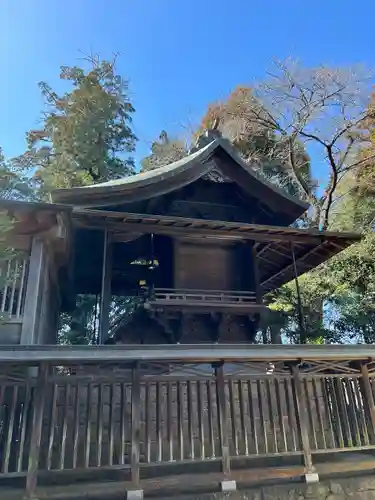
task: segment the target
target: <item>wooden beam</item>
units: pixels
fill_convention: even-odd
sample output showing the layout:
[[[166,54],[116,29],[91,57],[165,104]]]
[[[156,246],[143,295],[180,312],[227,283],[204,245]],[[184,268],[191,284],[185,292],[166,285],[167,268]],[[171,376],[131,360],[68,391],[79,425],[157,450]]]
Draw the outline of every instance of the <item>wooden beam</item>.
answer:
[[[294,274],[295,283],[297,295],[298,311],[299,322],[300,334],[300,343],[305,345],[306,341],[306,330],[305,326],[303,308],[300,290],[298,277],[298,273],[296,260],[295,255],[295,249],[292,241],[291,243],[291,249],[292,259]]]
[[[99,344],[103,344],[108,339],[109,329],[109,313],[111,298],[112,258],[112,236],[106,228],[104,232],[103,251],[102,274],[100,305],[99,328]]]
[[[228,438],[228,413],[227,404],[228,404],[225,390],[224,367],[224,363],[219,363],[219,365],[215,367],[215,373],[217,397],[217,404],[219,425],[220,441],[222,460],[222,471],[224,475],[228,475],[230,472],[230,454]]]
[[[335,238],[340,241],[361,240],[360,234],[337,232],[323,232],[316,230],[309,230],[286,227],[272,226],[244,223],[236,223],[232,222],[187,218],[146,214],[138,214],[119,212],[112,212],[100,210],[82,209],[73,211],[73,220],[84,222],[92,227],[103,227],[103,223],[99,223],[100,220],[104,221],[104,225],[111,224],[110,219],[114,220],[119,223],[114,226],[125,231],[138,229],[141,233],[157,233],[166,229],[170,232],[173,229],[192,234],[193,231],[201,234],[211,230],[213,236],[222,234],[225,236],[236,235],[244,239],[252,239],[260,241],[276,241],[280,240],[287,241],[300,240],[305,242],[306,238],[310,238],[314,242],[319,242],[325,239],[330,239]],[[249,235],[256,235],[266,238],[262,240]],[[95,219],[97,226],[93,222]]]
[[[260,285],[259,260],[257,256],[256,248],[253,245],[252,250],[253,263],[254,279],[255,283],[256,299],[256,303],[261,305],[262,301],[262,293]]]
[[[287,251],[285,247],[283,246],[282,245],[280,250],[280,245],[276,248],[275,248],[272,246],[276,243],[273,241],[267,245],[263,248],[257,253],[258,257],[261,257],[263,254],[264,253],[268,251],[269,252],[275,253],[283,257],[289,257],[289,254],[279,251],[282,249],[286,251]]]
[[[298,367],[295,365],[291,367],[294,386],[294,402],[298,423],[299,433],[300,433],[306,471],[306,475],[313,475],[316,471],[313,465],[309,435],[308,426],[308,417],[305,391],[303,390],[301,378]]]
[[[298,264],[302,262],[310,255],[317,251],[321,248],[325,246],[327,242],[323,242],[317,247],[313,248],[303,255],[296,259],[295,264],[293,260],[293,262],[282,269],[277,273],[272,276],[261,282],[261,287],[265,287],[263,286],[277,277],[289,271],[294,269],[295,265],[296,265],[298,269]]]
[[[29,262],[27,280],[25,302],[20,344],[33,344],[37,343],[43,297],[45,277],[47,261],[46,249],[45,244],[40,238],[34,237],[32,243],[31,253]]]
[[[249,345],[227,344],[193,345],[138,345],[93,346],[37,345],[24,346],[20,345],[1,345],[0,354],[0,363],[22,364],[30,364],[42,362],[79,364],[103,361],[109,362],[162,361],[200,362],[209,363],[220,359],[228,362],[249,360],[270,360],[274,361],[303,360],[307,361],[320,360],[367,360],[375,357],[375,345],[285,345],[281,346],[273,345]]]
[[[35,398],[33,402],[33,417],[31,429],[30,447],[27,473],[26,478],[26,488],[27,498],[35,498],[35,491],[37,486],[37,482],[39,467],[39,461],[40,447],[42,435],[45,400],[47,389],[48,376],[49,368],[48,364],[43,363],[39,368],[39,372],[35,392]]]
[[[179,227],[172,224],[168,226],[159,224],[127,222],[117,222],[107,221],[100,219],[93,220],[89,222],[76,218],[74,222],[76,226],[85,228],[100,229],[106,228],[112,232],[119,234],[126,234],[130,232],[136,232],[140,234],[153,234],[186,236],[190,238],[199,237],[200,240],[203,237],[213,239],[222,240],[237,241],[250,240],[267,242],[272,241],[303,241],[303,243],[318,244],[326,239],[321,236],[308,235],[310,233],[283,233],[277,234],[260,231],[253,229],[246,230],[202,228],[192,226],[188,227]]]

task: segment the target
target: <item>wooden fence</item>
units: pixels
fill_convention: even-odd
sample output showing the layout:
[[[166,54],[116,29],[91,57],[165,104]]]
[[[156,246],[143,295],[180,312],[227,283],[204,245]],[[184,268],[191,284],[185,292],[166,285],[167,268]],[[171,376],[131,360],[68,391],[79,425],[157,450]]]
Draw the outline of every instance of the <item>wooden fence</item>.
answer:
[[[291,456],[301,457],[307,474],[314,473],[314,455],[375,448],[374,365],[359,359],[311,359],[291,356],[287,359],[266,358],[263,351],[258,360],[249,355],[251,348],[236,348],[244,361],[225,359],[223,352],[215,354],[215,349],[179,346],[175,350],[165,345],[165,350],[171,352],[170,360],[148,353],[147,359],[140,360],[139,349],[121,347],[119,353],[128,353],[114,361],[107,353],[116,353],[115,348],[86,348],[93,356],[79,361],[79,349],[62,352],[78,354],[71,362],[51,349],[51,356],[45,348],[39,355],[26,355],[16,364],[17,353],[8,349],[1,364],[0,395],[0,477],[25,476],[28,495],[34,493],[39,472],[82,471],[101,469],[126,469],[134,487],[139,487],[141,469],[164,465],[172,468],[178,464],[219,463],[224,478],[228,477],[235,460]],[[202,351],[201,359],[195,359],[197,351]],[[187,361],[189,351],[192,359]]]
[[[28,262],[27,258],[20,257],[5,261],[4,263],[0,263],[0,316],[4,316],[5,319],[14,319],[19,320],[22,318],[23,312],[26,284],[26,275]]]

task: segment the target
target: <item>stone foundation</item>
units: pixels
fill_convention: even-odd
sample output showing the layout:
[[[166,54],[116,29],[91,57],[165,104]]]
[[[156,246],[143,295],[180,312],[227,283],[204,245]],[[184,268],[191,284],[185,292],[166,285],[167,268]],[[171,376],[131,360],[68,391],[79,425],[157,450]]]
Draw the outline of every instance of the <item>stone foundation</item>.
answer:
[[[181,496],[179,500],[222,500],[226,499],[231,500],[306,500],[343,500],[347,499],[354,500],[375,500],[375,474],[372,476],[336,479],[322,482],[314,485],[294,484],[271,486],[228,493],[218,493],[195,496]]]

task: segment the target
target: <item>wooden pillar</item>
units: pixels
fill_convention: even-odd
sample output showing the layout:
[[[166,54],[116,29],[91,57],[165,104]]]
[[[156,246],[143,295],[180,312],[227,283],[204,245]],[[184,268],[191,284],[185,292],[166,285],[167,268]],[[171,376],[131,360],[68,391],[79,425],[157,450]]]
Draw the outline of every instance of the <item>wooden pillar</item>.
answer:
[[[257,256],[257,251],[255,245],[253,245],[252,250],[253,263],[254,277],[255,289],[256,297],[256,301],[257,305],[262,303],[262,294],[260,284],[259,260]]]
[[[295,255],[294,243],[292,240],[290,243],[292,255],[294,272],[295,276],[295,281],[297,296],[298,313],[300,333],[300,343],[305,345],[306,341],[306,330],[304,320],[303,310],[301,297],[298,277],[298,273]]]
[[[42,239],[33,236],[28,272],[23,319],[20,344],[34,344],[38,343],[38,331],[42,307],[45,277],[47,262],[47,258],[45,244]]]
[[[131,437],[132,435],[131,450],[131,478],[133,487],[139,489],[140,477],[140,375],[138,363],[133,367],[132,374],[131,418],[132,430]]]
[[[100,306],[99,325],[99,344],[103,344],[108,339],[109,331],[109,317],[111,298],[112,256],[112,240],[111,235],[106,228],[104,234],[103,251],[102,274]]]
[[[319,481],[319,477],[313,465],[308,429],[308,412],[306,399],[298,366],[294,365],[291,368],[293,379],[294,390],[293,392],[295,409],[297,420],[298,429],[300,434],[303,454],[305,467],[306,469],[305,478],[307,483],[317,482]]]
[[[216,384],[217,404],[219,425],[220,439],[222,458],[222,472],[226,475],[230,473],[230,455],[228,437],[228,426],[227,403],[227,399],[225,391],[224,368],[224,363],[222,362],[214,366],[215,370]]]
[[[371,442],[374,443],[375,441],[375,407],[374,396],[370,379],[369,375],[368,364],[362,364],[361,367],[362,382],[361,384],[363,395],[363,401],[367,418],[368,423],[369,433],[371,437]]]
[[[33,403],[33,418],[32,423],[30,445],[28,465],[26,480],[26,498],[34,498],[37,484],[37,480],[39,465],[40,446],[42,433],[44,409],[45,397],[47,390],[47,386],[49,366],[45,363],[40,365],[35,392],[35,397]]]

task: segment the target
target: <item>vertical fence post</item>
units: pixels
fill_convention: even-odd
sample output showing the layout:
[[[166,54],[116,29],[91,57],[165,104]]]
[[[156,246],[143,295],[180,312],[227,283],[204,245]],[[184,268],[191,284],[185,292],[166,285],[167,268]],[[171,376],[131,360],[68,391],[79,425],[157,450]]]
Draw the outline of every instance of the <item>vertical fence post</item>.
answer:
[[[31,434],[28,467],[26,481],[26,498],[34,498],[37,484],[37,479],[39,464],[40,447],[42,432],[44,408],[45,397],[47,388],[49,365],[46,363],[42,363],[39,367],[38,376],[36,382],[35,394],[33,404],[33,414]]]
[[[293,378],[294,391],[294,399],[296,415],[300,434],[305,467],[306,469],[305,479],[307,483],[314,483],[319,481],[319,477],[313,464],[308,430],[308,418],[306,396],[304,391],[298,366],[292,365],[291,369]]]
[[[215,372],[216,384],[217,403],[221,450],[222,458],[222,471],[226,479],[229,476],[230,470],[230,454],[228,436],[228,423],[227,400],[225,388],[224,369],[224,362],[220,362],[214,365]],[[221,487],[222,491],[229,491],[236,490],[236,482],[228,479],[221,481]]]
[[[366,414],[369,428],[369,433],[371,437],[371,442],[374,443],[375,441],[375,407],[374,396],[370,379],[369,375],[368,364],[361,364],[362,388],[362,394],[365,413]]]
[[[137,362],[132,369],[131,405],[131,423],[132,427],[131,438],[132,439],[131,446],[131,474],[132,490],[127,492],[127,498],[130,500],[143,500],[143,490],[140,489],[140,421],[141,417],[140,412],[140,390],[141,390],[139,365]]]

